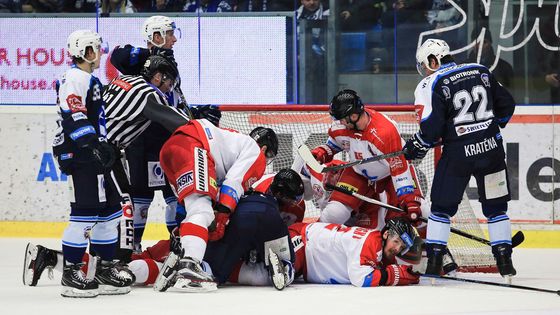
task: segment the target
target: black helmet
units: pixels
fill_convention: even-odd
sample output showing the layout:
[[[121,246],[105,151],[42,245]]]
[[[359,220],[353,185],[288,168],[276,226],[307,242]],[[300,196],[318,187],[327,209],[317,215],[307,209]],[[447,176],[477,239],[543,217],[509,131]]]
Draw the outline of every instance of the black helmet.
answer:
[[[360,98],[354,90],[346,89],[339,92],[331,101],[329,112],[332,117],[337,120],[340,120],[351,115],[355,113],[360,114],[364,111],[364,106]]]
[[[218,106],[214,105],[200,105],[196,106],[190,107],[190,110],[193,115],[195,119],[206,119],[210,122],[216,126],[219,126],[219,124],[222,114]]]
[[[252,130],[249,135],[258,143],[259,147],[267,146],[267,149],[265,153],[265,156],[270,159],[276,157],[278,150],[278,139],[276,133],[270,128],[261,127],[259,126]]]
[[[403,219],[399,218],[395,218],[387,221],[382,234],[386,231],[389,230],[390,233],[400,237],[404,244],[405,244],[406,248],[401,251],[401,255],[407,252],[415,243],[415,238],[419,237],[417,232],[415,228],[408,222]]]
[[[303,197],[304,191],[304,187],[303,182],[299,174],[295,171],[291,169],[281,169],[274,177],[270,187],[270,192],[278,199],[285,202],[290,203],[299,202]]]
[[[178,70],[176,66],[170,61],[164,57],[156,55],[149,57],[146,61],[142,70],[141,71],[141,75],[145,77],[148,81],[158,72],[162,73],[175,81],[178,77]]]

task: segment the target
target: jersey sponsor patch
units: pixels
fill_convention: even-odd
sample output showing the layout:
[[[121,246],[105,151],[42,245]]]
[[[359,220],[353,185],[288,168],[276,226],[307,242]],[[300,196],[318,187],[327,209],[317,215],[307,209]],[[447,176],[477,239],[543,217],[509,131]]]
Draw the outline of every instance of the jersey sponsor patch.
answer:
[[[71,94],[67,96],[66,100],[68,107],[72,113],[81,112],[87,112],[86,108],[82,101],[82,97],[74,94]]]
[[[194,181],[193,171],[189,171],[179,176],[176,181],[177,190],[177,194],[179,194],[186,188],[192,185]]]
[[[194,160],[196,177],[196,188],[198,191],[207,192],[208,190],[208,171],[207,173],[208,164],[206,150],[196,147],[195,146],[194,155]]]
[[[457,135],[457,136],[461,136],[475,132],[487,129],[491,124],[493,120],[489,120],[484,122],[472,124],[467,125],[457,126],[455,128]]]
[[[70,134],[70,138],[73,140],[76,140],[81,137],[87,134],[94,134],[96,133],[94,128],[91,126],[86,126],[76,130]]]
[[[117,86],[126,91],[129,91],[132,87],[133,86],[129,83],[120,79],[116,79],[111,83]]]
[[[71,115],[74,121],[82,120],[87,119],[87,116],[82,112],[76,112]]]

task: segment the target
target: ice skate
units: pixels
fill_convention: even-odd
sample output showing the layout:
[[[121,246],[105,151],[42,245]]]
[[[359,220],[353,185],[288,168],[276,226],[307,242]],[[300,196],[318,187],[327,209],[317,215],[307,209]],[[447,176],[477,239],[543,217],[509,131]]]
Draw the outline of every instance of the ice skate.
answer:
[[[62,281],[61,279],[62,289],[61,294],[63,297],[82,298],[91,298],[95,297],[99,295],[98,284],[97,282],[91,279],[87,279],[85,275],[81,269],[84,265],[84,263],[77,264],[66,264],[63,268]]]
[[[99,294],[104,295],[113,295],[126,294],[131,291],[131,285],[135,282],[135,277],[126,265],[121,264],[119,261],[100,261],[97,266],[97,269],[95,273],[95,280],[99,286]]]
[[[217,290],[217,284],[213,276],[206,272],[199,261],[190,257],[184,257],[179,262],[179,269],[177,274],[176,281],[173,287],[178,290],[188,292],[208,292]]]
[[[54,279],[53,270],[58,260],[56,251],[44,247],[40,245],[35,245],[31,243],[28,243],[26,248],[23,273],[23,281],[24,285],[32,286],[36,286],[44,270],[47,269],[49,279]]]
[[[154,283],[154,290],[156,291],[163,292],[167,290],[167,289],[175,284],[177,273],[177,269],[179,260],[179,256],[175,252],[171,251],[168,256],[164,262],[156,279]]]

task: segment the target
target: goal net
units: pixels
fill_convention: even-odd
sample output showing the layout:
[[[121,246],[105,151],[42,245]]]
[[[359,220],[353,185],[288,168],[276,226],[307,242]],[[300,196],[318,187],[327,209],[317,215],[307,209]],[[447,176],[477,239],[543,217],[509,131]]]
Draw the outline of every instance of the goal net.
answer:
[[[222,115],[220,122],[221,127],[231,128],[243,133],[247,134],[254,128],[258,126],[270,127],[277,133],[279,140],[278,154],[274,161],[267,168],[267,173],[275,172],[282,168],[290,168],[297,154],[297,148],[304,143],[311,148],[326,143],[328,129],[332,121],[328,112],[328,105],[221,105]],[[494,259],[489,246],[471,240],[452,233],[449,240],[449,248],[459,266],[459,270],[465,272],[497,272]],[[383,113],[392,119],[397,123],[403,139],[409,139],[418,129],[413,106],[393,105],[374,105],[369,107]],[[453,227],[474,235],[485,238],[484,234],[465,193],[457,214],[452,220]],[[422,160],[413,162],[416,168],[418,180],[425,197],[429,200],[431,185],[440,150],[434,149]],[[305,218],[314,218],[319,217],[320,211],[312,202],[307,201]],[[343,153],[339,153],[338,159],[347,160]]]

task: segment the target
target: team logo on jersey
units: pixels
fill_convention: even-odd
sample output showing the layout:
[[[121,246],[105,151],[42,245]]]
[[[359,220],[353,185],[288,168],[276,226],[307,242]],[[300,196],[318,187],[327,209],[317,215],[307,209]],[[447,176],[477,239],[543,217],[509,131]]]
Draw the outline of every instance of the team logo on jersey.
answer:
[[[449,79],[445,78],[443,81],[444,84],[449,84],[450,83]]]
[[[451,92],[449,88],[450,87],[444,86],[442,87],[442,91],[446,100],[451,98]]]
[[[159,162],[157,161],[149,161],[147,165],[148,167],[148,187],[156,187],[165,185],[164,173]]]
[[[176,181],[177,191],[178,195],[179,194],[186,188],[192,185],[194,181],[193,172],[194,171],[189,171],[179,176]]]
[[[86,112],[86,109],[82,101],[82,97],[74,94],[70,94],[66,99],[67,104],[71,112],[75,113],[76,112]]]
[[[488,74],[484,73],[481,75],[481,79],[484,85],[489,88],[490,86],[490,82]]]
[[[317,184],[313,184],[312,189],[313,191],[313,195],[315,199],[320,199],[323,197],[324,193],[324,191],[321,185]]]

